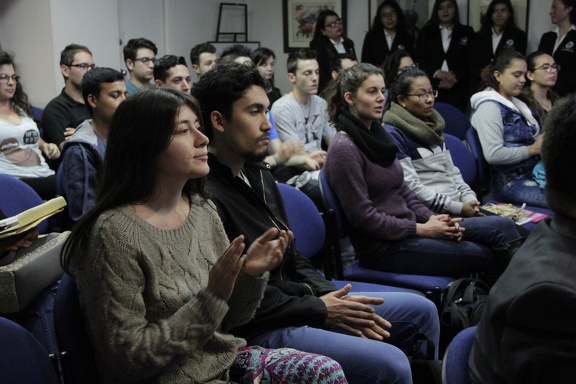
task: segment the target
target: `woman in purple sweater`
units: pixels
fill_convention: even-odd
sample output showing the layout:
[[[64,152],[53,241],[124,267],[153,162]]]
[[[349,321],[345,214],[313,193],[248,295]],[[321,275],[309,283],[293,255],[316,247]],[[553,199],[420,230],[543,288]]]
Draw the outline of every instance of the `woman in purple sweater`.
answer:
[[[396,158],[397,149],[393,141],[380,124],[385,100],[385,85],[383,71],[369,64],[360,64],[341,72],[339,78],[330,86],[328,101],[330,116],[339,131],[331,143],[323,169],[343,208],[351,227],[351,240],[361,264],[365,267],[399,273],[458,276],[474,272],[484,272],[484,281],[493,284],[508,263],[506,255],[509,243],[519,238],[517,232],[508,234],[490,227],[475,226],[468,229],[462,218],[455,218],[445,214],[437,215],[422,204],[405,182],[401,165]]]

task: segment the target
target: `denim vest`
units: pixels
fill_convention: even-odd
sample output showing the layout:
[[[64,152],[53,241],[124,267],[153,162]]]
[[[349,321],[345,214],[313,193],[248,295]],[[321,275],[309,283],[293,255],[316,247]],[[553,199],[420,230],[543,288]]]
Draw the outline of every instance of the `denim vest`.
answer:
[[[506,147],[516,147],[525,146],[533,144],[540,133],[541,120],[539,114],[535,111],[531,109],[532,115],[538,123],[538,126],[530,126],[523,115],[518,111],[512,109],[502,104],[495,100],[488,100],[481,102],[493,102],[499,106],[501,112],[503,124],[503,145]],[[534,156],[515,164],[499,165],[492,165],[493,170],[498,174],[505,174],[509,176],[521,174],[531,174],[534,165],[540,160],[540,156]]]

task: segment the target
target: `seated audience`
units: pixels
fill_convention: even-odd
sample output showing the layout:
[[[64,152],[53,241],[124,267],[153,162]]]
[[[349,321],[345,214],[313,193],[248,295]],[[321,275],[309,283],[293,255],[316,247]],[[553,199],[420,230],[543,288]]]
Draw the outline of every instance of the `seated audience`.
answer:
[[[468,65],[471,54],[470,46],[475,33],[471,27],[460,23],[458,5],[456,0],[435,0],[430,18],[419,33],[416,45],[418,58],[422,69],[431,77],[433,87],[438,90],[438,101],[454,105],[465,113],[469,105],[469,80],[470,74]]]
[[[312,356],[288,349],[276,351],[259,348],[245,348],[246,341],[230,334],[229,330],[250,320],[259,304],[271,271],[279,265],[293,234],[268,227],[248,248],[244,244],[244,236],[239,235],[229,243],[214,204],[204,196],[203,179],[208,173],[207,152],[208,140],[203,132],[198,101],[180,92],[169,89],[140,90],[120,105],[111,123],[106,162],[102,173],[100,194],[93,209],[87,213],[72,231],[63,248],[62,261],[66,270],[75,276],[87,322],[87,330],[96,351],[96,360],[101,382],[184,383],[229,382],[250,383],[260,378],[264,382],[298,382],[305,377],[312,382],[347,383],[337,362],[318,356]]]
[[[127,91],[129,96],[140,89],[150,89],[153,76],[153,68],[156,61],[157,47],[152,41],[144,38],[136,38],[129,40],[123,50],[124,61],[129,74],[129,78],[126,82]]]
[[[576,307],[573,303],[576,297],[576,197],[576,179],[566,175],[572,175],[576,165],[576,152],[573,147],[576,140],[576,95],[571,95],[556,104],[549,113],[544,124],[545,139],[542,145],[542,156],[547,177],[546,199],[555,216],[541,221],[512,259],[510,265],[491,291],[481,320],[478,326],[469,361],[470,374],[473,384],[513,383],[522,384],[537,384],[570,383],[576,376],[576,335],[573,324],[576,313]]]
[[[156,61],[153,72],[154,76],[154,83],[156,87],[165,87],[175,89],[189,94],[191,89],[191,77],[184,56],[166,55]]]
[[[398,273],[453,276],[458,277],[471,273],[484,272],[483,277],[487,284],[493,284],[504,269],[508,260],[507,249],[509,243],[520,238],[512,222],[512,228],[495,228],[483,225],[475,220],[458,218],[445,214],[436,214],[419,201],[417,196],[406,183],[401,165],[396,156],[398,149],[390,136],[380,124],[385,100],[385,84],[382,70],[370,64],[360,64],[342,72],[330,89],[329,105],[331,120],[339,131],[333,140],[327,154],[324,171],[328,180],[339,200],[350,224],[350,238],[362,267]],[[423,92],[428,100],[431,94],[429,81],[425,90],[415,90],[396,99],[403,102],[409,95],[413,102],[422,104],[418,93]],[[434,144],[439,145],[442,141],[437,137]],[[411,74],[407,71],[398,81]],[[422,105],[420,111],[428,108]]]
[[[322,148],[322,145],[328,146],[334,135],[335,131],[328,120],[326,101],[317,95],[319,70],[318,64],[314,50],[302,49],[289,54],[287,62],[288,78],[293,85],[292,91],[276,101],[271,110],[279,137],[282,141],[297,140],[304,144],[304,148],[308,156],[305,163],[294,167],[287,167],[281,172],[275,172],[274,176],[280,181],[296,186],[310,197],[318,207],[322,207],[322,203],[319,188],[319,173],[324,161],[325,152]]]
[[[564,96],[576,91],[576,51],[574,47],[576,44],[576,0],[553,0],[550,12],[551,22],[557,26],[554,30],[544,33],[541,38],[538,46],[538,50],[553,56],[555,61],[562,66],[563,71],[558,73],[558,80],[553,88],[559,95]]]
[[[370,29],[366,34],[363,44],[361,62],[369,63],[379,67],[383,65],[389,55],[398,50],[406,50],[411,54],[415,54],[414,43],[414,39],[407,26],[406,17],[403,11],[399,5],[395,0],[384,0],[378,7]]]
[[[334,10],[325,9],[318,14],[314,30],[313,38],[309,44],[310,49],[315,51],[319,67],[318,93],[321,93],[329,83],[331,79],[331,64],[333,59],[339,54],[347,53],[356,56],[353,41],[344,35],[343,21]]]
[[[495,58],[490,68],[485,90],[474,94],[471,98],[472,111],[471,123],[478,135],[486,161],[491,165],[492,177],[492,186],[496,199],[506,203],[526,204],[541,207],[547,207],[543,191],[532,178],[531,174],[534,167],[540,158],[540,150],[543,138],[538,114],[527,105],[521,92],[526,80],[527,64],[523,55],[515,50],[507,49],[501,51]]]
[[[111,121],[114,113],[119,104],[125,100],[127,93],[125,82],[121,73],[111,68],[99,67],[87,73],[82,80],[82,90],[86,105],[92,118],[84,121],[78,128],[70,140],[64,143],[63,158],[60,171],[62,174],[59,179],[62,192],[68,203],[67,209],[68,215],[72,223],[76,222],[89,210],[94,206],[99,183],[99,178],[103,165]]]
[[[470,56],[471,68],[471,86],[472,92],[477,92],[479,88],[489,75],[490,64],[498,53],[504,49],[509,49],[514,50],[524,55],[526,54],[527,40],[527,34],[515,25],[514,9],[510,0],[492,0],[488,6],[486,12],[480,15],[481,21],[481,29],[475,35],[472,41],[471,52],[474,53]]]
[[[298,253],[294,243],[285,251],[283,265],[270,272],[270,278],[262,301],[253,318],[246,325],[233,329],[234,334],[247,339],[249,345],[257,344],[267,347],[289,347],[325,355],[335,359],[341,364],[350,383],[412,383],[407,357],[398,347],[408,350],[413,346],[414,336],[419,333],[426,335],[433,343],[438,343],[438,316],[434,305],[427,299],[411,293],[350,293],[350,284],[339,290],[329,281],[320,276],[308,260]],[[214,70],[204,75],[192,91],[201,104],[207,134],[210,139],[209,163],[211,168],[207,181],[208,190],[216,203],[228,237],[232,239],[244,233],[247,247],[254,243],[261,232],[271,226],[283,230],[289,230],[281,196],[274,179],[260,160],[266,155],[266,143],[271,126],[266,116],[267,99],[264,81],[254,69],[233,64],[218,64]]]
[[[266,80],[266,92],[270,102],[270,108],[274,102],[282,96],[280,90],[274,86],[274,74],[276,57],[273,51],[268,48],[262,48],[258,48],[252,52],[251,57],[252,61],[260,74]]]
[[[92,54],[88,48],[84,46],[76,44],[70,44],[61,52],[60,61],[60,70],[64,79],[65,85],[59,96],[51,100],[46,106],[42,115],[42,128],[47,141],[58,145],[61,149],[65,140],[71,137],[78,125],[90,117],[89,113],[82,98],[81,83],[83,76],[95,66]]]
[[[196,72],[198,79],[205,73],[213,68],[216,63],[218,58],[216,52],[216,48],[210,43],[207,42],[198,44],[193,47],[190,52],[190,60],[193,70]]]
[[[45,142],[40,136],[39,130],[33,119],[32,108],[28,101],[28,97],[24,91],[12,57],[6,52],[0,51],[0,173],[16,177],[28,184],[44,199],[54,198],[56,194],[56,180],[54,171],[49,167],[44,158],[43,154],[49,159],[56,159],[60,157],[60,151],[57,145]]]

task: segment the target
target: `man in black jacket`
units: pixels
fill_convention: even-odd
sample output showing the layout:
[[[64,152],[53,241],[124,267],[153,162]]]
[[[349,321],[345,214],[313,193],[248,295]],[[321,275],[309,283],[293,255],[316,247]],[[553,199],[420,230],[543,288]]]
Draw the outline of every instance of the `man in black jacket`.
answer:
[[[235,334],[247,338],[249,343],[272,348],[289,347],[330,356],[342,365],[349,382],[396,383],[411,383],[410,368],[405,354],[394,345],[406,347],[412,343],[415,334],[422,333],[434,342],[438,341],[438,320],[435,306],[423,297],[410,293],[376,293],[350,297],[350,285],[339,290],[330,282],[323,279],[307,260],[297,253],[293,245],[287,251],[282,265],[272,272],[264,297],[254,319],[246,325],[234,330]],[[200,101],[206,134],[210,139],[210,168],[207,189],[217,206],[229,238],[244,233],[247,246],[266,228],[288,229],[282,198],[266,164],[260,160],[266,155],[271,125],[266,115],[268,103],[263,80],[256,70],[233,63],[222,63],[204,75],[193,89],[192,94]]]

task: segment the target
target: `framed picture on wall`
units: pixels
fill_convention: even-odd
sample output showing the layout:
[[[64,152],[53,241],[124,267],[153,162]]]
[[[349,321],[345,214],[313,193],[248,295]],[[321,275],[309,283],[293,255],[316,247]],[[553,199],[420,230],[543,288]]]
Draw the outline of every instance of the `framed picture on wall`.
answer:
[[[346,0],[283,0],[283,23],[284,45],[284,52],[289,52],[301,48],[308,48],[309,44],[313,37],[317,16],[322,10],[332,10],[338,14],[345,22],[346,18]],[[346,23],[342,25],[346,34]]]
[[[469,24],[475,31],[479,31],[481,26],[481,18],[486,12],[491,1],[492,0],[473,0],[469,2]],[[527,31],[528,25],[528,20],[529,0],[510,0],[514,11],[514,20],[517,27],[524,31]]]
[[[397,0],[398,3],[403,10],[406,16],[408,25],[412,28],[421,29],[423,26],[429,19],[433,11],[435,0]],[[458,6],[460,23],[464,24],[468,24],[468,6],[469,0],[456,0]],[[368,0],[369,12],[368,11],[369,18],[368,23],[370,29],[371,27],[378,8],[385,0]],[[474,2],[478,0],[473,0]]]

